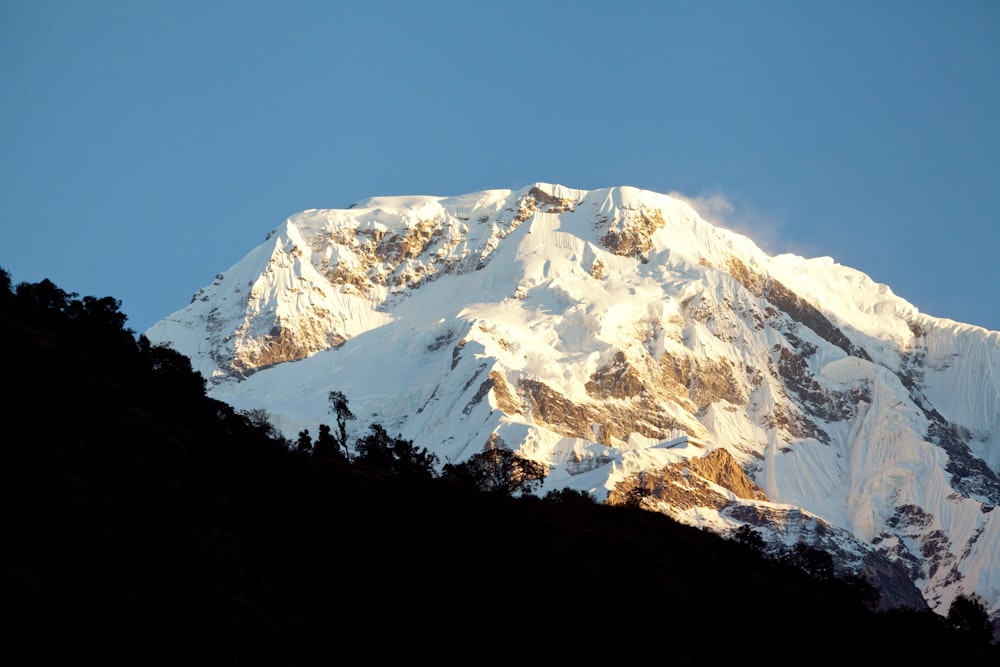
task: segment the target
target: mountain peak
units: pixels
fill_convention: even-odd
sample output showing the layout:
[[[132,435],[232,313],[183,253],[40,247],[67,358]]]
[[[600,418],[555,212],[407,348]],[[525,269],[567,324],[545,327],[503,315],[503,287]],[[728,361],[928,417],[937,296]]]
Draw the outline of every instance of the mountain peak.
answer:
[[[880,572],[897,602],[912,599],[898,583],[905,579],[931,607],[944,610],[958,593],[976,592],[998,610],[1000,582],[992,557],[1000,548],[1000,526],[992,510],[1000,499],[1000,334],[923,315],[887,287],[830,259],[766,254],[748,237],[709,223],[681,198],[625,186],[586,191],[540,182],[515,190],[489,190],[457,196],[388,196],[361,200],[344,209],[308,210],[292,216],[260,246],[197,293],[189,306],[157,323],[146,335],[185,354],[211,382],[213,396],[241,408],[265,408],[288,437],[329,420],[328,392],[343,391],[357,416],[357,433],[376,421],[455,463],[499,441],[550,467],[545,488],[574,487],[605,501],[641,483],[657,489],[647,508],[723,534],[748,523],[766,534],[775,546],[806,540],[836,554],[842,570]],[[726,459],[761,493],[749,493],[729,466],[723,478],[701,472]]]

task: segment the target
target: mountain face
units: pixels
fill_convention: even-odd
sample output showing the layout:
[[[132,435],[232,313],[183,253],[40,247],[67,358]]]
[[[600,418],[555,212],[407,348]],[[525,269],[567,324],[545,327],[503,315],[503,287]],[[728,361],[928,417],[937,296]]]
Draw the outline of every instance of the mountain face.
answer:
[[[159,321],[145,335],[184,354],[210,382],[210,395],[241,409],[264,408],[287,438],[333,421],[327,394],[343,391],[357,419],[349,423],[358,437],[374,422],[436,453],[442,462],[459,462],[489,446],[505,446],[549,466],[544,491],[566,487],[588,491],[599,501],[616,502],[642,488],[644,507],[721,534],[751,524],[775,551],[804,541],[834,555],[837,571],[864,575],[881,590],[883,606],[928,606],[943,613],[957,595],[977,593],[996,618],[1000,612],[1000,456],[1000,332],[927,316],[862,273],[824,258],[767,255],[746,237],[709,224],[679,198],[626,187],[587,191],[540,183],[517,191],[493,190],[455,197],[379,197],[336,210],[309,210],[289,218],[244,258],[195,295],[187,307]]]

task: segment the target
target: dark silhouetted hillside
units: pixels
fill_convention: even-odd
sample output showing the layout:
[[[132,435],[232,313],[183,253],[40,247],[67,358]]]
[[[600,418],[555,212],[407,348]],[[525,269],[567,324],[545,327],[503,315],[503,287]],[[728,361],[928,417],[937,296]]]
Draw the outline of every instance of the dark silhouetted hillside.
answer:
[[[670,664],[718,664],[724,661],[766,659],[784,665],[827,658],[867,663],[904,659],[996,660],[996,650],[961,638],[930,612],[872,613],[850,585],[812,578],[796,568],[761,558],[754,549],[637,509],[595,505],[568,497],[562,502],[487,494],[445,479],[394,479],[371,467],[295,453],[263,423],[205,396],[204,384],[182,356],[135,339],[113,299],[85,301],[48,284],[11,286],[6,278],[0,296],[0,343],[4,352],[2,519],[5,537],[1,563],[7,656],[25,655],[29,664],[315,665],[348,662],[528,663],[601,664],[654,661]]]

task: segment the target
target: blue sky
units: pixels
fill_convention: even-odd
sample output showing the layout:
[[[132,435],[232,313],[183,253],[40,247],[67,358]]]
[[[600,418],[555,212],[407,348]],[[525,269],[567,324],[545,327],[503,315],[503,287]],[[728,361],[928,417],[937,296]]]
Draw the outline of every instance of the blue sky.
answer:
[[[0,2],[0,263],[17,282],[49,278],[68,291],[121,298],[131,327],[139,332],[188,302],[192,293],[244,256],[287,216],[304,209],[343,207],[363,197],[397,194],[453,195],[493,188],[519,188],[540,180],[585,189],[627,185],[721,202],[722,220],[770,251],[832,257],[889,286],[925,313],[1000,329],[1000,2],[557,2],[216,2],[12,1]]]

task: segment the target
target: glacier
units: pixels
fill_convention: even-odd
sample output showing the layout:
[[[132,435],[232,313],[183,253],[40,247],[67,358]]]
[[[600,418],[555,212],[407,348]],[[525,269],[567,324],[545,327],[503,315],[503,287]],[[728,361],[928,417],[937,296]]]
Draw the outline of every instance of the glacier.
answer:
[[[886,604],[928,605],[942,614],[957,595],[976,593],[1000,617],[1000,524],[994,511],[1000,499],[1000,333],[924,314],[882,284],[827,257],[769,256],[748,237],[708,222],[684,198],[628,187],[582,190],[544,182],[514,190],[490,190],[458,196],[393,196],[368,198],[341,209],[303,210],[270,232],[264,242],[194,295],[189,306],[166,316],[144,334],[185,354],[209,382],[209,394],[239,409],[265,409],[286,438],[333,420],[326,397],[333,389],[345,393],[357,418],[350,424],[356,437],[376,422],[438,455],[442,462],[457,462],[499,443],[550,467],[543,490],[573,487],[610,503],[633,487],[647,489],[646,508],[722,534],[749,523],[759,530],[774,550],[803,540],[831,552],[842,572],[860,573],[877,583]]]

